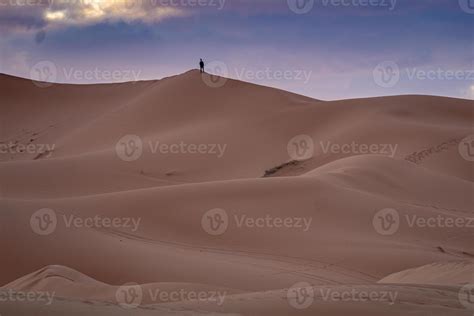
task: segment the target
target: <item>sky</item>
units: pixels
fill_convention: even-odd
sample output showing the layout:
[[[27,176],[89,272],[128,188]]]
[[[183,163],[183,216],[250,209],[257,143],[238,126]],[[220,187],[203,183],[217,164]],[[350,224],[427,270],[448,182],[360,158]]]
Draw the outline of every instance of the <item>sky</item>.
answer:
[[[199,58],[203,58],[208,72],[258,84],[290,91],[318,99],[329,100],[403,94],[440,95],[474,100],[474,0],[0,0],[0,72],[21,77],[54,82],[86,84],[158,79],[185,72],[198,66]]]

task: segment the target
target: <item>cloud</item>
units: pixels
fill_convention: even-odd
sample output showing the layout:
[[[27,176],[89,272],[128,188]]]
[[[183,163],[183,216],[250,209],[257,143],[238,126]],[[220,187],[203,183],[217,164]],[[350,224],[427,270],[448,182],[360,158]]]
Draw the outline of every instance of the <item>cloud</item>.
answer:
[[[5,32],[26,31],[50,28],[58,28],[66,26],[84,26],[107,22],[124,22],[128,23],[139,22],[152,24],[157,23],[169,18],[184,17],[191,13],[177,6],[163,6],[156,1],[132,0],[49,0],[47,1],[39,1],[35,4],[28,7],[9,4],[1,6],[0,15],[0,25]]]
[[[44,18],[48,23],[73,24],[92,24],[107,21],[121,21],[130,22],[139,21],[147,23],[155,23],[167,18],[185,16],[186,14],[182,9],[175,7],[155,5],[150,2],[146,3],[139,0],[80,0],[80,2],[73,4],[54,4],[44,12]]]
[[[42,18],[42,8],[38,7],[31,8],[17,7],[0,7],[0,33],[18,32],[22,31],[37,30],[42,28],[46,26],[47,22]]]
[[[320,17],[346,16],[350,17],[396,15],[423,12],[430,8],[448,10],[459,12],[459,8],[454,0],[417,0],[415,4],[412,0],[379,0],[374,2],[387,3],[393,1],[396,5],[396,10],[388,10],[386,6],[364,6],[356,5],[346,6],[338,5],[342,1],[331,1],[315,0],[313,9],[307,15],[296,15],[290,9],[288,0],[0,0],[0,32],[27,31],[49,28],[57,28],[73,25],[77,26],[98,24],[105,22],[124,22],[128,23],[139,22],[150,24],[158,23],[166,19],[195,15],[218,14],[224,11],[232,15],[247,16],[287,16],[300,19],[313,19]],[[345,0],[345,3],[367,3],[367,1],[357,0]]]

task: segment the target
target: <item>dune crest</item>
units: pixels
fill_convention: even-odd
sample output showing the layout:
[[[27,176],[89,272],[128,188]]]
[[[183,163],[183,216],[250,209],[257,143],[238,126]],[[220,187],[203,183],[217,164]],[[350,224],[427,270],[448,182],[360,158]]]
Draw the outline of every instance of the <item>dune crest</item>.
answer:
[[[404,283],[409,284],[431,284],[440,285],[444,284],[451,285],[462,285],[474,283],[474,261],[456,261],[454,262],[449,262],[435,263],[415,268],[409,269],[392,274],[380,280],[378,283],[395,283],[400,284]]]

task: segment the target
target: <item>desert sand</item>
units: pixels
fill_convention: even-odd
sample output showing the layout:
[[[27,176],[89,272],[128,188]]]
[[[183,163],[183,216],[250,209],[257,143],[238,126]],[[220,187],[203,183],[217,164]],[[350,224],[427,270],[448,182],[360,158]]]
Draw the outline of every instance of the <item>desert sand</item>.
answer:
[[[25,79],[0,74],[0,149],[0,244],[2,251],[0,267],[0,315],[361,315],[474,315],[474,224],[473,165],[465,140],[474,133],[474,101],[432,96],[408,95],[334,101],[321,101],[280,90],[224,78],[222,87],[209,86],[209,76],[194,70],[162,80],[98,85],[76,85],[56,84],[46,87]]]

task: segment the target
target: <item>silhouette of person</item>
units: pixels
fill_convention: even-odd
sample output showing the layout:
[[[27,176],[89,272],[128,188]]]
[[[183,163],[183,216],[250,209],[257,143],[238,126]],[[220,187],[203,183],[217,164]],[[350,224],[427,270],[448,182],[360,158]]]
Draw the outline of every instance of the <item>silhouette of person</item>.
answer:
[[[199,64],[200,66],[200,73],[204,73],[205,72],[204,65],[205,67],[204,62],[201,57]]]

